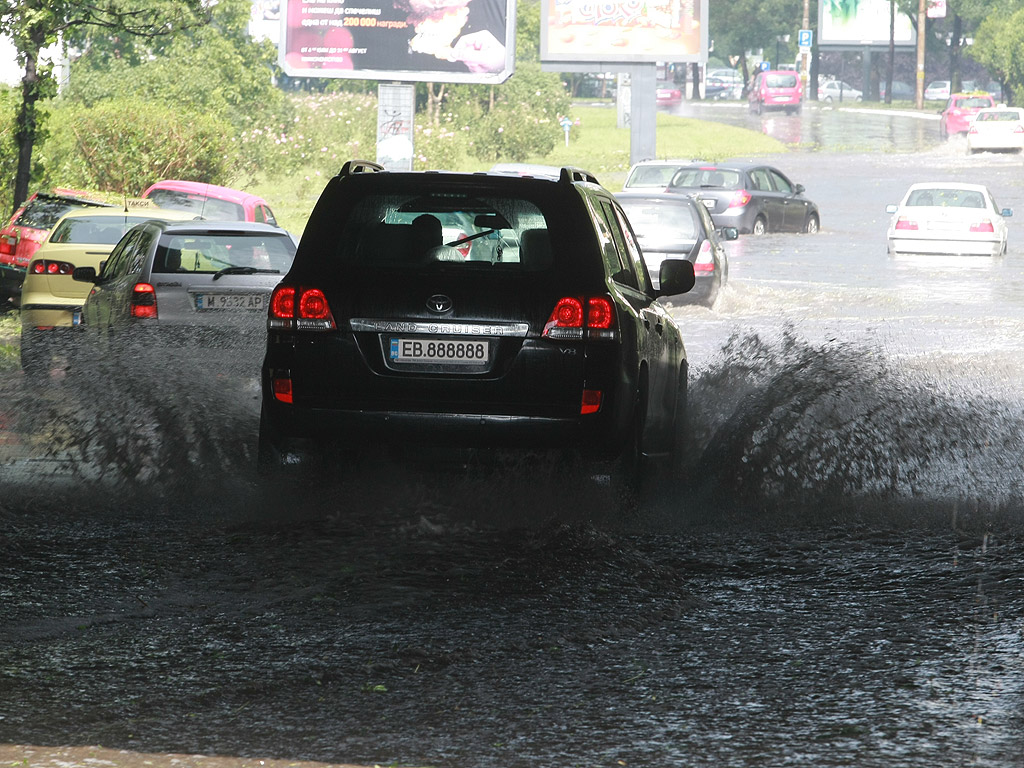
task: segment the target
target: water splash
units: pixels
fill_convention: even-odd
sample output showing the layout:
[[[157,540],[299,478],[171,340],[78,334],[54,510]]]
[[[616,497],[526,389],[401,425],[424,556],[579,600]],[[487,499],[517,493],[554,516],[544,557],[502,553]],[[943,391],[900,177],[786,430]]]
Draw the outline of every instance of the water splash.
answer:
[[[913,372],[894,366],[891,360],[871,348],[836,342],[812,346],[787,329],[775,341],[756,334],[732,336],[721,351],[721,363],[701,373],[691,385],[692,449],[688,471],[701,502],[717,508],[798,506],[825,511],[852,497],[882,501],[976,499],[991,507],[1019,503],[1024,486],[1021,464],[1021,409],[975,393],[949,391]]]

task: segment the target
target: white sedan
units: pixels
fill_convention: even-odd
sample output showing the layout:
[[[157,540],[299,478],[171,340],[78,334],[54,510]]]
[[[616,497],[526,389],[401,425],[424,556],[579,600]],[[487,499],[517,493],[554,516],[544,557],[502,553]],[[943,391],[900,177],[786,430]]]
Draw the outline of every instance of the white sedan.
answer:
[[[819,100],[827,103],[838,102],[861,102],[863,95],[861,91],[842,81],[830,80],[820,84],[818,96]]]
[[[1024,109],[1001,107],[981,109],[974,117],[968,130],[967,147],[969,153],[986,150],[1006,150],[1020,152],[1024,149]]]
[[[910,254],[927,254],[1001,256],[1007,252],[1007,226],[1004,218],[1012,215],[1012,209],[998,207],[990,191],[984,185],[950,182],[929,182],[912,185],[900,203],[887,206],[886,211],[892,215],[888,228],[888,250],[891,255]]]

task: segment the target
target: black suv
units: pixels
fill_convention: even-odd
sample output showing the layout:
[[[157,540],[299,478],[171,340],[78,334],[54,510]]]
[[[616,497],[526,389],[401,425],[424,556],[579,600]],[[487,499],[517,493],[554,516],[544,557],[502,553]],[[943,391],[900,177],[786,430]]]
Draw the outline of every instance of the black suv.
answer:
[[[557,178],[481,173],[391,172],[371,162],[351,161],[329,181],[309,219],[291,269],[274,291],[269,306],[267,351],[262,369],[262,400],[258,460],[263,474],[336,449],[353,453],[384,445],[441,457],[446,449],[565,449],[581,457],[607,460],[631,483],[649,474],[650,459],[672,457],[680,441],[686,409],[687,359],[679,328],[656,297],[684,293],[694,285],[693,265],[684,259],[665,262],[658,291],[653,288],[634,234],[617,200],[587,172],[564,167]]]

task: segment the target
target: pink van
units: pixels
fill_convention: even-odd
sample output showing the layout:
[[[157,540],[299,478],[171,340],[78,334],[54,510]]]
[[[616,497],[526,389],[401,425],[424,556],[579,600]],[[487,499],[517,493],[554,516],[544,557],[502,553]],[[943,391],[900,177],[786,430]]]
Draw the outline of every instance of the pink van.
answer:
[[[750,109],[760,114],[769,109],[783,109],[790,113],[800,113],[802,98],[802,87],[799,73],[795,71],[783,70],[779,71],[769,70],[757,73],[748,93],[748,100]]]

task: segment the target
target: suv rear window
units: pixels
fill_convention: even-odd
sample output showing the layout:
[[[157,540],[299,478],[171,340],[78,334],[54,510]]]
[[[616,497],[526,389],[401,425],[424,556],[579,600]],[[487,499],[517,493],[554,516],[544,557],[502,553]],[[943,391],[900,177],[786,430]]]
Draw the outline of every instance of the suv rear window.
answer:
[[[529,200],[507,196],[473,196],[454,194],[408,194],[380,193],[361,197],[355,204],[343,227],[338,230],[333,245],[327,245],[341,265],[414,270],[439,262],[462,265],[467,268],[505,264],[519,270],[543,270],[552,265],[552,251],[548,234],[548,220],[538,206]]]

